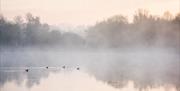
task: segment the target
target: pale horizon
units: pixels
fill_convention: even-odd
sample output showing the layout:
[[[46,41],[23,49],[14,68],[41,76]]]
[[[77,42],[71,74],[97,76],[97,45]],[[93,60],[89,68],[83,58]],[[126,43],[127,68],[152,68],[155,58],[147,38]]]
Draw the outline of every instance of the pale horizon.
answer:
[[[140,0],[135,0],[137,1],[131,0],[125,0],[127,1],[119,0],[25,0],[27,1],[21,0],[1,0],[1,11],[4,16],[11,20],[16,16],[20,15],[24,17],[26,13],[31,13],[36,16],[40,17],[42,22],[45,22],[52,25],[71,25],[75,26],[84,25],[92,25],[99,21],[103,20],[115,15],[120,15],[126,16],[130,21],[135,12],[139,9],[143,9],[148,10],[150,14],[156,15],[158,16],[162,16],[164,12],[168,11],[174,15],[178,13],[180,9],[180,1],[178,0],[146,0],[148,1]]]

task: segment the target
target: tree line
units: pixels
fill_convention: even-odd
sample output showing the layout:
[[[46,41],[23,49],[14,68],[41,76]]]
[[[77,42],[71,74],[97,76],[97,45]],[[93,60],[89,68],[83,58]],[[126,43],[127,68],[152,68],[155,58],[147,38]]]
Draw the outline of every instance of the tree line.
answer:
[[[150,14],[145,10],[140,10],[138,11],[137,11],[133,18],[133,21],[131,22],[128,21],[127,17],[121,15],[117,15],[100,22],[98,22],[94,25],[89,27],[85,30],[84,29],[86,37],[83,37],[75,33],[69,32],[62,32],[59,30],[51,30],[50,27],[52,26],[40,22],[40,18],[29,13],[26,16],[25,21],[21,18],[23,17],[18,16],[13,20],[15,21],[10,21],[6,20],[3,16],[0,16],[0,46],[52,46],[69,47],[78,48],[76,47],[84,48],[88,47],[93,48],[120,48],[137,46],[156,47],[164,47],[175,48],[175,49],[179,48],[180,44],[180,13],[174,16],[172,16],[170,12],[165,12],[163,16],[155,16]]]
[[[90,28],[87,34],[88,35],[87,37],[91,45],[97,47],[98,44],[98,47],[107,47],[116,48],[121,47],[134,46],[159,47],[169,47],[178,48],[180,45],[180,14],[177,14],[174,18],[169,12],[165,12],[163,17],[154,16],[150,14],[145,10],[140,10],[134,15],[133,22],[129,23],[126,17],[120,15],[116,16],[114,16],[108,19],[98,23],[94,26]]]

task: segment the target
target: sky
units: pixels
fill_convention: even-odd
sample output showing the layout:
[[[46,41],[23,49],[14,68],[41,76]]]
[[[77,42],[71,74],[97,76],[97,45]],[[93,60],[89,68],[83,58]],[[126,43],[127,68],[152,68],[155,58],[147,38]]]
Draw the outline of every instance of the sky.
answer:
[[[112,16],[121,14],[125,16],[129,19],[131,20],[134,13],[139,9],[145,9],[147,10],[152,14],[161,16],[165,11],[170,11],[173,15],[177,14],[180,10],[180,0],[1,0],[1,13],[6,17],[9,19],[14,19],[12,18],[18,15],[25,16],[25,14],[30,12],[31,13],[36,16],[40,17],[42,22],[45,22],[51,24],[60,25],[58,24],[71,25],[92,25],[99,21],[106,19]]]

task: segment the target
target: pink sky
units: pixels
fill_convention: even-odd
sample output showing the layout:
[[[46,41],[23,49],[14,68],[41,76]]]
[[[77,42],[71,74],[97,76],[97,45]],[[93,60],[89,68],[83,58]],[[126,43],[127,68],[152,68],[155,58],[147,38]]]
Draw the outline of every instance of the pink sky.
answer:
[[[8,17],[9,19],[13,19],[14,16],[20,15],[24,16],[26,13],[30,12],[34,15],[40,16],[42,21],[51,24],[60,24],[81,25],[90,25],[95,23],[98,21],[105,19],[114,15],[123,14],[121,15],[127,16],[131,20],[132,16],[136,10],[140,9],[140,8],[148,10],[151,14],[158,15],[162,15],[164,11],[169,11],[173,14],[179,13],[180,9],[180,1],[178,0],[1,0],[1,10],[4,16]]]

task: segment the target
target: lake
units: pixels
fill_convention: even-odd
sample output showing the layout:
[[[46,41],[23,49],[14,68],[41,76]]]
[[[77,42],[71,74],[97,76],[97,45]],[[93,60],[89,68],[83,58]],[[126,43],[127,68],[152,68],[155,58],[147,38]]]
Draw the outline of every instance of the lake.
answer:
[[[148,91],[179,91],[180,85],[180,61],[179,54],[175,52],[169,50],[159,49],[140,49],[108,50],[57,50],[41,49],[27,48],[25,49],[4,49],[0,51],[1,56],[0,65],[0,87],[1,91],[141,91],[139,90]]]

